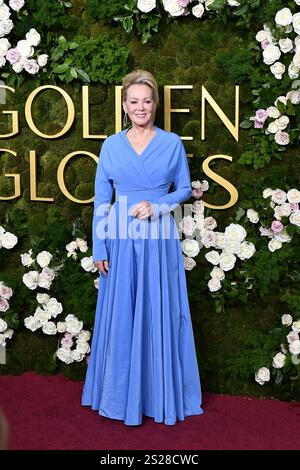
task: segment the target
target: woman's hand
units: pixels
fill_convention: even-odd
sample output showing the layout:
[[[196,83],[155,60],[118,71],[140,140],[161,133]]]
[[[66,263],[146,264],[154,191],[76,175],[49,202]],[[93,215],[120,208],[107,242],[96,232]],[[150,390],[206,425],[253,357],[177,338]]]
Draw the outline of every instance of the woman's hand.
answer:
[[[95,265],[99,271],[100,272],[103,274],[107,275],[107,271],[109,270],[108,260],[100,260],[102,261],[98,261],[94,262]]]
[[[152,207],[150,202],[146,200],[142,201],[135,206],[130,215],[135,216],[139,219],[143,219],[147,218],[152,215]]]

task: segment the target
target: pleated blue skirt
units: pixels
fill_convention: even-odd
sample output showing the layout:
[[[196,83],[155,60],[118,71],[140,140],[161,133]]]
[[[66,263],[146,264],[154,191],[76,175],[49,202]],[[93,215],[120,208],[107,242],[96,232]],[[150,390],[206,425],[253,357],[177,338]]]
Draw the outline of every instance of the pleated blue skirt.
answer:
[[[160,217],[155,224],[148,219],[140,220],[129,215],[121,216],[120,202],[113,203],[114,210],[109,213],[109,226],[115,228],[115,233],[108,232],[106,242],[109,261],[109,270],[107,275],[100,273],[99,287],[91,350],[82,396],[81,404],[90,407],[104,417],[121,420],[127,425],[140,425],[143,421],[143,415],[154,418],[154,422],[172,425],[190,415],[203,414],[200,378],[188,299],[186,278],[179,236],[173,215]],[[120,232],[124,233],[125,226],[130,236],[121,237]]]

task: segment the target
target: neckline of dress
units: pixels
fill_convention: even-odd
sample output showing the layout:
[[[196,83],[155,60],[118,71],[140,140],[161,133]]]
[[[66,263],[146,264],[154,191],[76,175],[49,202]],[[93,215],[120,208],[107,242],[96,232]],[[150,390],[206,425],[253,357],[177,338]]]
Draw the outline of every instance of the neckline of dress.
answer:
[[[126,140],[135,154],[138,158],[141,158],[142,156],[146,151],[150,145],[155,139],[158,135],[159,131],[159,128],[155,125],[153,124],[154,129],[155,127],[156,132],[152,138],[150,140],[144,149],[140,154],[138,154],[129,140],[127,136],[127,132],[132,128],[132,125],[126,129],[124,129],[123,134]]]

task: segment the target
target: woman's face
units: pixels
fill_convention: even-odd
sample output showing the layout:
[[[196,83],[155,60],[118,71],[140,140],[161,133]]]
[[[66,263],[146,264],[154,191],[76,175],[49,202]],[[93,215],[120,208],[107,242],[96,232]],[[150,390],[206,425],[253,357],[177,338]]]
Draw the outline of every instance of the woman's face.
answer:
[[[134,84],[129,87],[127,91],[127,99],[123,103],[123,107],[125,113],[126,111],[133,125],[145,126],[154,120],[154,113],[156,108],[155,103],[152,96],[152,92],[151,88],[147,85],[143,84]]]

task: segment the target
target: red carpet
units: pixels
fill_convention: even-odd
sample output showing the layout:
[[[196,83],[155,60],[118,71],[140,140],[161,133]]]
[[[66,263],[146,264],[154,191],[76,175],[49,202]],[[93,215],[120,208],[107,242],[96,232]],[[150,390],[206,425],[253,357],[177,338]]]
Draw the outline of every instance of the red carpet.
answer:
[[[82,383],[69,380],[62,376],[40,376],[30,371],[20,376],[0,376],[0,405],[5,414],[10,426],[10,450],[60,449],[67,450],[83,449],[110,450],[116,449],[125,450],[147,449],[164,450],[241,449],[279,449],[300,449],[299,427],[300,423],[300,403],[261,399],[256,399],[210,394],[204,394],[204,415],[191,416],[173,426],[157,423],[151,418],[145,416],[143,425],[134,427],[126,426],[122,422],[99,416],[97,412],[80,405]]]

